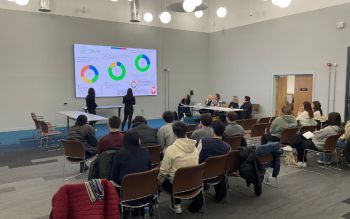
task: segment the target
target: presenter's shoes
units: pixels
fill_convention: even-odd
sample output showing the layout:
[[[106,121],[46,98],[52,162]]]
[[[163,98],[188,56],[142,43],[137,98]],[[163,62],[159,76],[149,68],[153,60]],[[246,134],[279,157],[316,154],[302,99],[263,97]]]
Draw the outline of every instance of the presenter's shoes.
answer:
[[[182,212],[181,204],[176,204],[178,205],[174,205],[174,207],[172,206],[170,206],[171,210],[172,210],[177,214],[181,214]]]

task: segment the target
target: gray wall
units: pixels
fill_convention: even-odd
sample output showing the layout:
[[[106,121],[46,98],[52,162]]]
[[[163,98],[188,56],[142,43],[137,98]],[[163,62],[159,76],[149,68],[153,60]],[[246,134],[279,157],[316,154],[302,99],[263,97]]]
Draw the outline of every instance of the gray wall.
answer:
[[[350,46],[350,26],[342,30],[337,30],[336,25],[338,21],[344,21],[350,24],[350,4],[343,5],[311,12],[286,17],[214,33],[210,34],[209,42],[210,48],[210,89],[212,93],[219,92],[226,98],[233,95],[243,96],[250,95],[253,102],[262,104],[263,115],[271,115],[274,111],[273,106],[273,85],[272,74],[277,73],[315,73],[315,83],[314,98],[321,101],[326,112],[329,79],[328,81],[328,71],[325,66],[327,62],[339,63],[336,86],[335,110],[343,114],[344,110],[347,47]]]
[[[207,91],[206,87],[201,85],[207,84],[207,77],[203,76],[209,74],[208,53],[209,34],[193,32],[120,23],[34,13],[0,10],[0,73],[1,77],[0,84],[1,105],[0,112],[0,131],[32,128],[33,124],[30,118],[30,112],[36,112],[56,124],[60,125],[65,124],[65,119],[55,112],[62,110],[78,110],[85,105],[85,99],[75,99],[74,82],[73,53],[73,43],[101,45],[110,45],[139,48],[152,48],[158,50],[158,83],[159,95],[155,97],[141,97],[137,98],[136,114],[140,114],[143,108],[146,118],[160,118],[164,108],[164,86],[162,69],[167,68],[171,69],[170,98],[171,109],[176,110],[178,101],[192,88],[196,93],[196,98],[203,99]],[[111,104],[121,104],[121,98],[103,98],[97,100],[98,105]],[[106,111],[98,113],[107,116],[112,112]],[[64,102],[69,104],[63,107]]]

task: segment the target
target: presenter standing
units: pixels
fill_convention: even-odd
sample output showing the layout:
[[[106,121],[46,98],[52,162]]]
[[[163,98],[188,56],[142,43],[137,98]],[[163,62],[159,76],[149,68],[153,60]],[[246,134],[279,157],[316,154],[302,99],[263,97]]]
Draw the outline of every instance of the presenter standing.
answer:
[[[89,114],[92,114],[96,115],[96,109],[97,105],[95,101],[95,92],[94,88],[89,88],[88,90],[88,94],[85,99],[86,100],[86,104],[87,110]],[[89,122],[90,125],[92,125],[96,122]]]
[[[131,123],[132,118],[134,110],[133,105],[135,105],[136,101],[135,100],[135,96],[134,98],[133,92],[131,88],[130,87],[127,91],[127,93],[123,98],[123,104],[125,104],[124,111],[124,118],[122,124],[121,130],[124,131],[124,127],[126,123],[127,119],[128,121],[128,129],[130,129]]]

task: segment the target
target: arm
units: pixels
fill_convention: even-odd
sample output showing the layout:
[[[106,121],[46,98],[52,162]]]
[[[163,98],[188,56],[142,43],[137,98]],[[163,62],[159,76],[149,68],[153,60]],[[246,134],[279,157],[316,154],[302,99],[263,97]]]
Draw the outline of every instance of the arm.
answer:
[[[160,175],[167,176],[170,174],[170,170],[172,165],[171,156],[169,155],[169,151],[168,148],[165,152],[164,157],[161,164],[160,169]]]
[[[163,149],[165,145],[166,145],[164,133],[163,129],[162,128],[158,130],[157,137],[159,143],[162,147]]]
[[[134,96],[133,99],[133,100],[132,104],[135,105],[136,104],[136,100]]]
[[[123,102],[121,103],[125,104],[125,95],[123,98]]]

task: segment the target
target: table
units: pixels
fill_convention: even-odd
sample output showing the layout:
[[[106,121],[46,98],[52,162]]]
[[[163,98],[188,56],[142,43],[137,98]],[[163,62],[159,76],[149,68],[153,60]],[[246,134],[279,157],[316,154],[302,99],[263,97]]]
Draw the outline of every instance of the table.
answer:
[[[219,112],[228,112],[235,111],[233,112],[241,111],[245,111],[242,109],[228,108],[222,107],[210,106],[194,105],[184,105],[181,107],[187,107],[191,109],[191,115],[193,115],[193,110],[199,110],[203,109]]]
[[[95,109],[118,109],[118,115],[120,118],[121,114],[121,109],[124,107],[120,105],[106,105],[104,106],[99,106]],[[85,106],[84,107],[80,107],[87,113],[87,107]]]
[[[108,118],[96,115],[83,112],[79,111],[59,111],[56,113],[63,115],[67,117],[67,129],[69,129],[69,119],[76,120],[79,115],[85,115],[90,123],[90,121],[99,121],[108,120]]]

